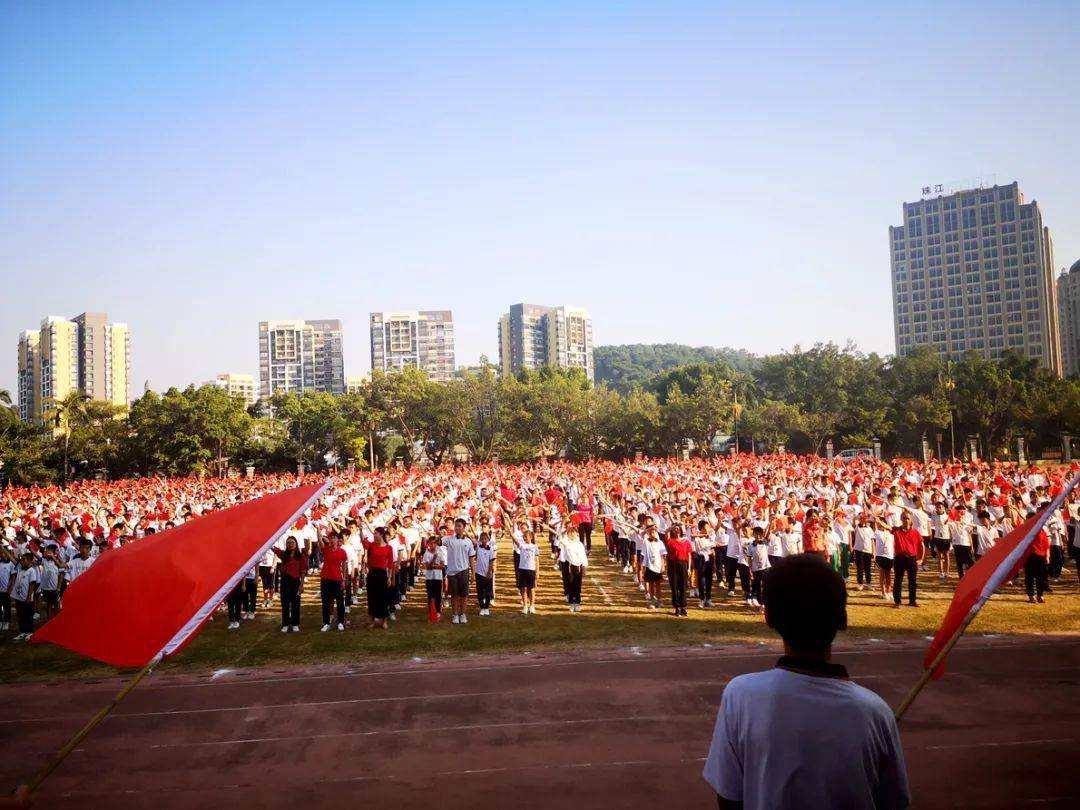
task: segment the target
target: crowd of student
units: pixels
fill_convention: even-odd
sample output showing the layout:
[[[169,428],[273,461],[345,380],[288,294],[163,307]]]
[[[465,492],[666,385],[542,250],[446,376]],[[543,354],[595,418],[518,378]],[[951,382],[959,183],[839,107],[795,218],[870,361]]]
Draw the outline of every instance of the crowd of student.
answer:
[[[225,600],[230,630],[278,602],[282,632],[300,631],[300,598],[306,578],[318,577],[323,631],[345,630],[348,615],[365,606],[369,629],[387,629],[411,598],[435,621],[449,609],[452,624],[467,623],[469,596],[474,596],[478,617],[490,616],[497,570],[515,580],[521,614],[535,615],[535,587],[541,570],[550,565],[560,580],[569,611],[582,611],[582,584],[590,562],[606,557],[642,592],[645,611],[666,608],[683,617],[692,605],[707,612],[722,599],[760,609],[769,568],[785,557],[807,552],[821,556],[855,588],[875,590],[899,609],[906,586],[907,604],[917,608],[919,572],[945,580],[963,573],[1002,536],[1057,495],[1080,468],[974,463],[830,461],[815,457],[741,455],[716,459],[461,466],[338,475],[318,502],[241,579]],[[61,609],[64,591],[101,555],[207,513],[300,483],[296,475],[237,479],[146,479],[0,491],[0,630],[12,630],[19,641]],[[1024,583],[1030,601],[1040,604],[1062,576],[1067,557],[1080,558],[1077,524],[1080,501],[1075,494],[1046,523],[1025,566]]]

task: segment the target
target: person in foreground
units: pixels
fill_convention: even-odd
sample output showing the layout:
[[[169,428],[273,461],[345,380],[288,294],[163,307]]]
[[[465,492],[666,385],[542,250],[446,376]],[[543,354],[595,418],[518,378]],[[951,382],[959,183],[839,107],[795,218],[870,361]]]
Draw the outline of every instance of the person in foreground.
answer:
[[[769,572],[765,598],[765,621],[783,638],[785,654],[772,670],[735,677],[724,691],[703,776],[717,793],[719,808],[907,808],[910,800],[905,764],[897,725],[892,711],[877,694],[852,682],[843,666],[830,663],[832,643],[837,632],[846,628],[846,588],[840,575],[818,554],[801,554],[780,560]]]

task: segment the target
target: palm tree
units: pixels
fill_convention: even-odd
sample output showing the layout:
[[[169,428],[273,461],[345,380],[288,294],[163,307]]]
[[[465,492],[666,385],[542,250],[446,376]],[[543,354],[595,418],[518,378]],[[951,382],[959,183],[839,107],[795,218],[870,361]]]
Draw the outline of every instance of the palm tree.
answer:
[[[69,473],[69,445],[72,425],[85,421],[87,414],[87,404],[90,400],[89,396],[79,390],[74,390],[58,399],[49,399],[45,401],[47,406],[44,416],[46,423],[52,423],[55,434],[62,433],[64,441],[63,446],[63,481],[67,482]]]

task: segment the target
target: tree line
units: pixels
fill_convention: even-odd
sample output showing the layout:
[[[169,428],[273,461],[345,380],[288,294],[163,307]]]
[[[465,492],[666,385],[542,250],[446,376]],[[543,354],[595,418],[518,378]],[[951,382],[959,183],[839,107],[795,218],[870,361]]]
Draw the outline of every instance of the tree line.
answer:
[[[0,391],[0,482],[34,483],[100,476],[223,474],[229,469],[289,470],[302,463],[306,469],[462,460],[516,462],[551,456],[616,459],[684,453],[705,454],[732,449],[734,437],[721,446],[717,438],[738,436],[739,450],[820,453],[831,438],[836,449],[867,446],[879,438],[886,454],[918,457],[924,436],[934,452],[963,454],[969,436],[976,436],[982,457],[1016,458],[1016,438],[1026,439],[1030,457],[1060,449],[1063,434],[1080,435],[1080,379],[1058,380],[1033,361],[1014,354],[994,363],[974,356],[951,362],[926,349],[898,359],[860,353],[854,346],[821,345],[763,357],[738,369],[723,359],[676,366],[620,391],[604,383],[592,385],[581,372],[544,369],[501,378],[486,361],[477,369],[460,371],[449,383],[432,382],[418,369],[373,374],[356,392],[339,396],[324,393],[282,394],[251,407],[213,385],[144,393],[127,410],[74,393],[49,405],[44,426],[30,426],[17,420],[7,395]]]

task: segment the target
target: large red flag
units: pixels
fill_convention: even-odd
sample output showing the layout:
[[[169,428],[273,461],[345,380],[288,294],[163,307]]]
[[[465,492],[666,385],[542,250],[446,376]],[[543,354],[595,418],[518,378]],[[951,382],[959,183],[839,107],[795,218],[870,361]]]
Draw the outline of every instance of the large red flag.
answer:
[[[943,622],[924,657],[924,668],[928,669],[970,617],[974,617],[1001,585],[1015,577],[1024,565],[1033,542],[1049,518],[1063,503],[1080,481],[1079,475],[1057,496],[1049,506],[1027,520],[1001,539],[969,569],[958,583]],[[934,670],[932,677],[938,680],[944,673],[944,658]]]
[[[195,636],[236,583],[319,497],[329,482],[282,491],[203,516],[156,535],[105,553],[65,591],[63,611],[31,636],[34,643],[53,643],[114,666],[142,666],[178,652]]]

